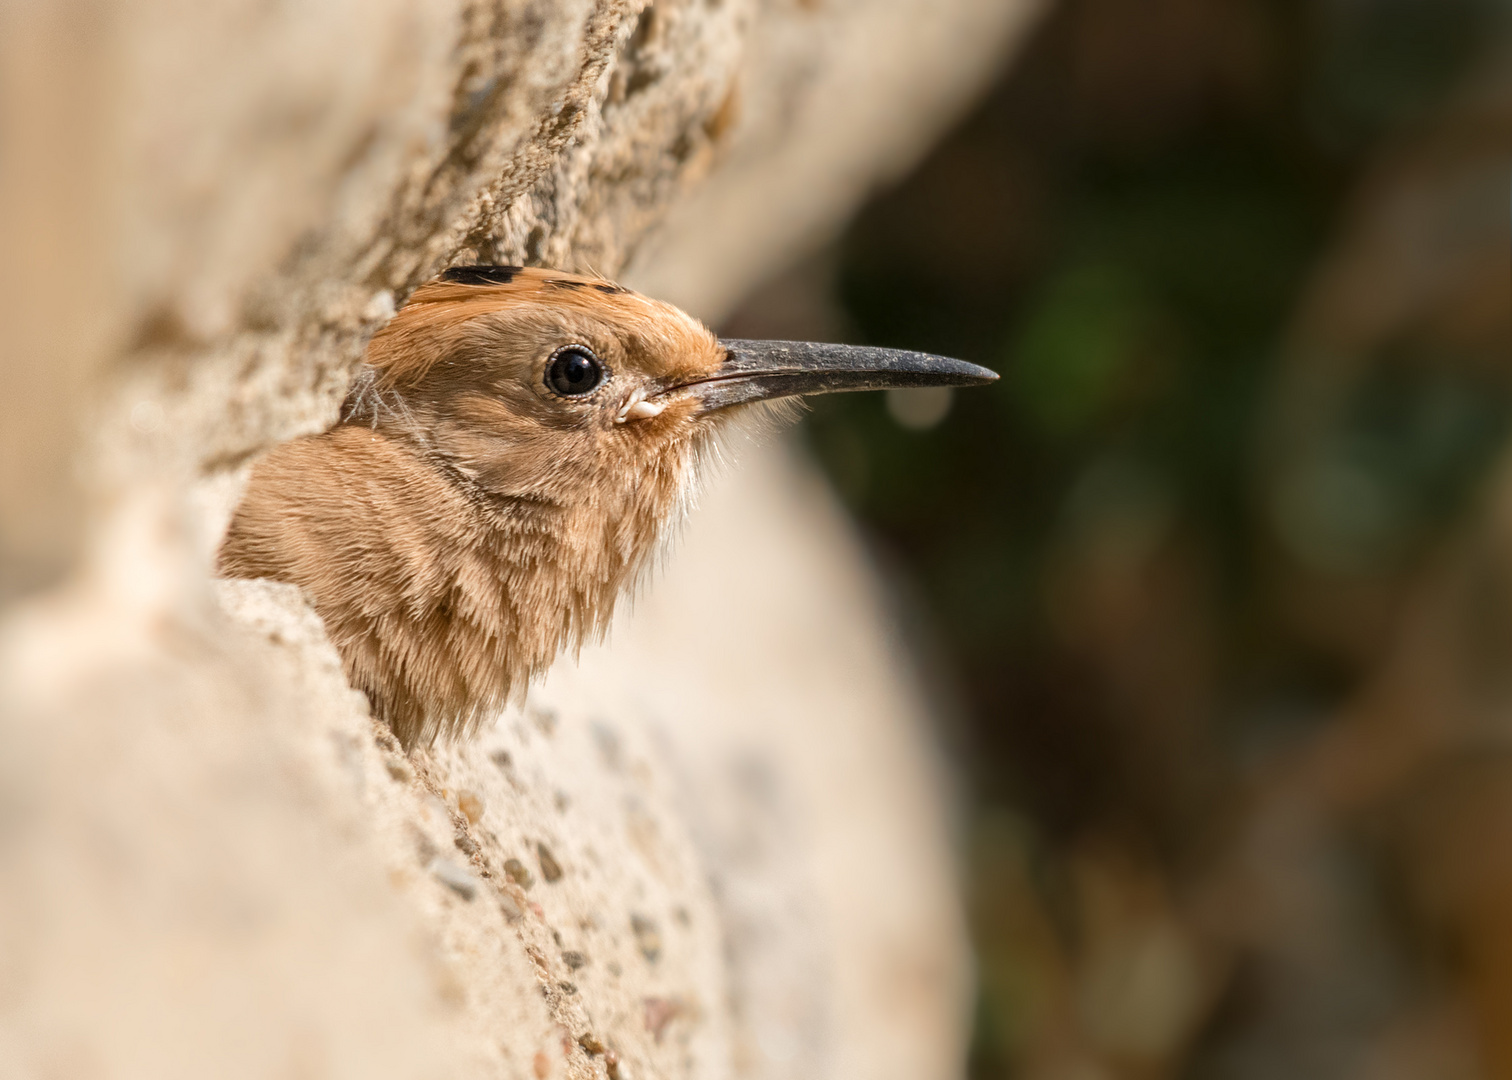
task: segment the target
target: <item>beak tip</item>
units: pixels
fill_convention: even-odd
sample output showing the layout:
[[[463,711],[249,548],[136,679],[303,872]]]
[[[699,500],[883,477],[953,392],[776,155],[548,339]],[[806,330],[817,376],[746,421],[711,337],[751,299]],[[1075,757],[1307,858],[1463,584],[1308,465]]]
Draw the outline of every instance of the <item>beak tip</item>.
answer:
[[[911,354],[916,360],[907,368],[921,377],[917,385],[955,386],[960,387],[983,386],[999,381],[999,373],[984,366],[952,358],[927,354]]]

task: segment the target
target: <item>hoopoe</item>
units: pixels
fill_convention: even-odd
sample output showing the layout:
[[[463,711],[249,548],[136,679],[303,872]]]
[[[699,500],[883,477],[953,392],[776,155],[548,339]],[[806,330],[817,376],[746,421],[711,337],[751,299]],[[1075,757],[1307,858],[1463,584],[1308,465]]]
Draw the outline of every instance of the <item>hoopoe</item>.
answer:
[[[545,270],[503,266],[461,266],[422,286],[371,341],[336,427],[280,445],[256,464],[218,555],[221,575],[292,582],[305,589],[342,658],[348,676],[406,747],[467,732],[513,698],[562,651],[602,635],[615,607],[688,503],[715,437],[732,419],[766,403],[812,394],[882,388],[982,384],[998,378],[992,371],[954,359],[898,350],[801,342],[722,340],[685,312],[604,280]]]

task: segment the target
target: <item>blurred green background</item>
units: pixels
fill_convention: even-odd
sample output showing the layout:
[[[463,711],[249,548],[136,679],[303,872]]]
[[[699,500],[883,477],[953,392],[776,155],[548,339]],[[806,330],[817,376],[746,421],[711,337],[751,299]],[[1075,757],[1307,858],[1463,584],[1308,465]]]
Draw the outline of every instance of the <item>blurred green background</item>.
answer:
[[[1054,7],[994,91],[910,177],[872,201],[836,245],[755,297],[729,329],[754,336],[835,337],[958,355],[999,369],[1003,382],[987,391],[840,396],[816,401],[804,435],[904,588],[903,608],[938,676],[960,698],[946,741],[968,785],[964,844],[980,983],[973,1077],[1459,1078],[1512,1076],[1512,478],[1507,451],[1512,390],[1512,151],[1512,10],[1488,0],[1072,0]]]

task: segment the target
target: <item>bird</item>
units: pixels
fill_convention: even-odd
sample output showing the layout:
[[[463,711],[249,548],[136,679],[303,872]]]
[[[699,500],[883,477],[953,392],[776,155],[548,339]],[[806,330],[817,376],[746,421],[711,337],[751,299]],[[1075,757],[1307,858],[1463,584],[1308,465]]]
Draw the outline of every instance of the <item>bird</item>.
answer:
[[[604,279],[539,268],[470,264],[452,267],[417,289],[370,341],[334,427],[278,445],[255,463],[216,557],[220,577],[268,579],[299,585],[321,619],[346,673],[405,749],[466,736],[524,693],[560,653],[604,636],[615,608],[686,511],[702,474],[733,421],[805,395],[879,388],[985,384],[998,378],[991,370],[958,360],[908,351],[817,343],[722,339],[684,311]]]

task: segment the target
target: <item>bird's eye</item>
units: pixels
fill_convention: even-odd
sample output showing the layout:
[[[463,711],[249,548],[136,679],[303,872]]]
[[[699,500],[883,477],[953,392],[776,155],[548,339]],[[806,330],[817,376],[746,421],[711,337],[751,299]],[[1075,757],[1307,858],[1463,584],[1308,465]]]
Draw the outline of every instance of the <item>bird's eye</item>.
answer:
[[[553,355],[546,371],[546,381],[551,390],[564,396],[580,396],[591,392],[601,384],[605,377],[604,367],[595,355],[587,347],[580,345],[569,345],[558,349]]]

